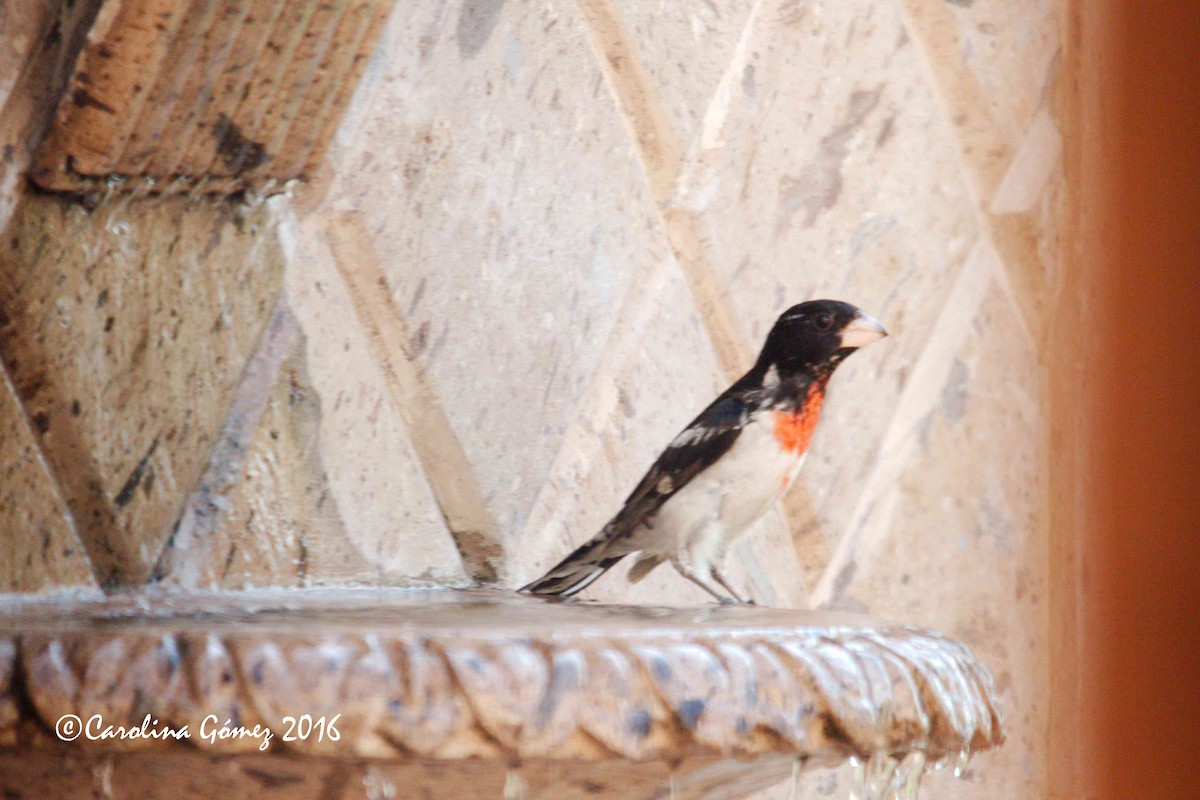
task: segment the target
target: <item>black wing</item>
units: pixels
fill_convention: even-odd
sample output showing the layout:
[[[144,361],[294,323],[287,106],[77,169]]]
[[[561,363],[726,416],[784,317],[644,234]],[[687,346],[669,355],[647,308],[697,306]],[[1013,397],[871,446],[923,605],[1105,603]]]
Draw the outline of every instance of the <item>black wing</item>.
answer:
[[[652,527],[654,517],[668,499],[730,449],[747,421],[750,410],[742,391],[736,384],[707,408],[667,447],[626,500],[621,510],[598,534],[575,550],[539,579],[523,587],[521,591],[547,595],[569,596],[581,590],[631,552],[640,549],[635,534],[640,526]]]
[[[652,526],[654,516],[666,501],[729,450],[737,439],[748,419],[750,408],[739,394],[728,392],[716,400],[693,420],[662,453],[626,500],[621,510],[605,527],[602,537],[609,540],[628,535],[640,525]]]

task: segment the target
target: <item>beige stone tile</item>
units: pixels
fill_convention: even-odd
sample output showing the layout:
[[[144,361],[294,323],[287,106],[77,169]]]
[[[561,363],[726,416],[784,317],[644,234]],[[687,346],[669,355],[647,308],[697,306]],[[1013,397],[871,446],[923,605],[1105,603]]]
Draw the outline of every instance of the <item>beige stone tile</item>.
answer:
[[[474,469],[489,512],[504,537],[522,529],[596,364],[634,272],[658,237],[655,211],[627,132],[596,62],[582,19],[574,4],[509,5],[398,6],[329,157],[336,177],[325,200],[327,210],[360,210],[399,310],[406,316],[414,353]]]
[[[930,408],[923,422],[919,444],[892,487],[894,510],[882,523],[888,530],[876,549],[861,549],[842,576],[832,605],[934,628],[967,643],[995,675],[1010,738],[1001,750],[982,756],[961,783],[941,778],[929,782],[929,797],[1007,798],[1040,796],[1044,775],[1041,756],[1047,703],[1043,682],[1045,663],[1046,546],[1043,450],[1044,417],[1038,405],[1039,378],[1036,355],[1015,331],[1019,324],[1009,300],[994,286],[987,294],[940,390],[940,402]]]
[[[993,197],[986,220],[991,236],[1004,261],[1004,287],[1020,310],[1027,334],[1033,341],[1043,341],[1049,324],[1049,310],[1058,306],[1051,301],[1063,278],[1057,266],[1062,260],[1059,230],[1065,201],[1061,135],[1057,123],[1047,109],[1040,110],[1031,123]]]
[[[313,434],[313,441],[296,440],[296,446],[316,452],[305,457],[306,469],[317,470],[313,458],[319,459],[330,499],[336,506],[347,541],[373,571],[372,582],[466,584],[462,563],[412,444],[402,415],[395,405],[331,253],[318,227],[288,219],[281,229],[289,255],[285,282],[287,299],[299,325],[305,349],[295,358],[306,367],[308,385],[313,395],[307,412],[297,410],[289,424],[307,426],[295,433],[296,437]],[[329,564],[313,564],[318,553],[309,554],[309,569],[330,576],[340,575],[340,564],[356,560],[333,544],[332,523],[322,517],[315,535],[328,537]],[[302,491],[311,492],[312,472]]]
[[[994,119],[991,104],[974,71],[962,66],[962,46],[950,4],[941,0],[900,0],[899,5],[903,10],[908,32],[921,56],[929,84],[939,101],[941,114],[957,145],[964,172],[978,201],[984,204],[991,197],[1011,157],[1014,144],[1002,126]]]
[[[579,7],[600,68],[630,135],[653,199],[661,204],[671,193],[682,158],[682,144],[664,107],[651,75],[644,63],[634,36],[629,30],[613,0],[580,0]]]
[[[968,2],[950,2],[944,4],[954,22],[960,49],[956,60],[950,61],[952,53],[944,54],[948,61],[944,68],[972,71],[987,100],[991,118],[1013,145],[1020,141],[1044,102],[1047,89],[1057,70],[1060,36],[1060,4],[1047,0],[972,0]]]
[[[307,343],[301,341],[285,361],[248,454],[243,477],[232,500],[232,507],[217,535],[227,543],[216,550],[222,570],[220,585],[229,588],[268,585],[310,586],[353,583],[398,583],[398,576],[387,571],[384,564],[364,554],[347,534],[338,503],[325,472],[321,451],[322,399],[310,379],[306,355]],[[400,579],[421,574],[423,566],[415,562],[424,556],[418,549]]]
[[[6,46],[0,56],[0,143],[9,157],[0,161],[0,226],[6,224],[18,198],[23,174],[32,156],[33,143],[29,142],[27,133],[32,117],[39,117],[43,125],[52,112],[45,101],[39,103],[14,90],[21,84],[23,75],[28,80],[31,58],[41,39],[46,36],[55,20],[55,13],[49,4],[31,4],[26,8],[5,4],[0,10],[0,28],[4,31]]]
[[[359,214],[335,214],[316,222],[349,294],[356,315],[393,404],[402,417],[422,469],[469,574],[478,581],[493,583],[504,573],[504,540],[489,514],[470,463],[439,399],[414,354],[419,348],[419,340],[410,331],[404,312],[396,305],[382,265],[380,254],[373,246]]]
[[[975,782],[979,771],[989,769],[988,765],[994,754],[990,753],[980,756],[970,763],[962,779],[954,776],[955,762],[948,760],[939,767],[932,767],[920,778],[917,798],[939,800],[952,800],[959,798],[993,797],[1006,800],[1041,797],[1037,794],[1005,793],[1002,788],[994,787],[995,794],[979,795]],[[851,764],[845,763],[835,768],[810,767],[803,770],[796,784],[798,790],[793,793],[791,779],[769,792],[754,796],[753,800],[807,800],[811,798],[849,798],[855,783],[855,771]]]
[[[851,513],[842,527],[831,556],[809,598],[813,606],[825,605],[837,592],[836,587],[857,553],[876,547],[887,534],[887,524],[895,510],[894,484],[907,468],[922,438],[924,419],[943,399],[943,388],[956,374],[958,351],[970,335],[981,305],[1002,270],[994,250],[981,243],[972,252],[941,307],[938,316],[919,356],[906,376],[904,388],[888,412],[887,425],[874,447],[875,454],[863,479],[854,488],[857,494]]]
[[[617,0],[615,5],[630,35],[670,121],[675,134],[685,145],[700,131],[710,103],[718,86],[731,66],[740,39],[756,3],[743,0],[723,0],[701,3],[672,0],[641,2],[637,0]],[[755,87],[755,70],[742,68],[735,78],[747,87]]]
[[[0,533],[0,592],[34,592],[96,586],[84,548],[76,533],[69,511],[42,457],[32,431],[6,372],[0,365]]]
[[[252,352],[277,292],[283,262],[266,213],[230,202],[130,199],[110,200],[91,213],[68,200],[32,194],[24,199],[5,234],[0,280],[7,321],[0,333],[0,350],[54,475],[60,484],[102,583],[136,583],[146,578],[182,506],[205,466],[248,355]]]
[[[210,588],[223,582],[231,570],[233,555],[254,550],[238,540],[226,520],[234,509],[242,510],[250,479],[246,467],[248,456],[257,440],[262,419],[277,383],[284,360],[298,348],[299,326],[284,301],[278,299],[255,350],[246,363],[218,438],[211,451],[207,467],[188,499],[155,564],[153,578],[161,587]],[[272,557],[253,560],[253,571],[268,575],[279,568]]]
[[[325,474],[320,449],[323,403],[308,374],[305,343],[295,327],[299,324],[285,310],[286,320],[277,342],[264,342],[264,348],[279,345],[286,348],[266,379],[273,384],[247,431],[227,424],[223,437],[231,437],[230,453],[213,455],[229,463],[211,463],[160,563],[163,582],[193,587],[249,588],[263,586],[305,586],[354,583],[378,584],[389,580],[379,566],[363,556],[346,535],[338,505]]]
[[[943,114],[958,144],[963,166],[982,207],[988,207],[998,190],[1012,190],[1001,185],[1014,157],[1028,161],[1018,150],[1032,133],[1037,134],[1036,115],[1051,101],[1060,59],[1060,5],[1046,0],[973,0],[966,2],[935,0],[901,0],[910,32],[923,55],[931,85],[940,99]]]

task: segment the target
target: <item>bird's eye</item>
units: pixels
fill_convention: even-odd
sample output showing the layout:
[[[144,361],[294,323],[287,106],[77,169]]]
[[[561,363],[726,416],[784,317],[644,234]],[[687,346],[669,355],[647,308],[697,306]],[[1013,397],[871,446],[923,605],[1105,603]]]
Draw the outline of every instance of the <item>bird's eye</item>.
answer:
[[[827,313],[818,313],[813,319],[814,324],[819,330],[826,331],[830,330],[833,324],[833,317]]]

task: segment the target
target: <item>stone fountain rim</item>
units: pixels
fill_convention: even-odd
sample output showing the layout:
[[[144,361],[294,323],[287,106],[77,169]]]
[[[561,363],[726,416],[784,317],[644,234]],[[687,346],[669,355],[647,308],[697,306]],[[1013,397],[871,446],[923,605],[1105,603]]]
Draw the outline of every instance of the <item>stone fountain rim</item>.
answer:
[[[51,731],[63,713],[137,726],[146,712],[165,724],[183,724],[207,711],[278,729],[284,714],[342,714],[339,742],[302,742],[280,748],[284,753],[346,758],[663,759],[789,755],[829,763],[854,755],[921,750],[930,758],[999,746],[1004,736],[991,676],[966,647],[931,631],[845,613],[740,607],[669,608],[550,602],[495,590],[461,591],[362,588],[294,591],[180,592],[39,599],[0,597],[0,752],[63,747]],[[211,746],[192,740],[80,741],[64,746],[89,751],[198,747],[215,752],[247,752],[258,743]]]

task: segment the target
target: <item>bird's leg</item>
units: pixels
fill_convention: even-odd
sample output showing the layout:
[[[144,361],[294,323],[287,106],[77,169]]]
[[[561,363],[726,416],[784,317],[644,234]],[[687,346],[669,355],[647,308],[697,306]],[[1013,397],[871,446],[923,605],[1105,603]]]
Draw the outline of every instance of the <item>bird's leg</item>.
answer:
[[[719,569],[714,567],[712,570],[712,576],[720,585],[726,589],[739,604],[750,605],[756,605],[753,599],[746,600],[734,589],[723,575]]]
[[[679,559],[672,559],[672,564],[681,575],[688,579],[707,592],[724,605],[742,602],[734,597],[722,594],[701,577],[696,574]]]

